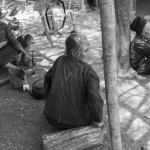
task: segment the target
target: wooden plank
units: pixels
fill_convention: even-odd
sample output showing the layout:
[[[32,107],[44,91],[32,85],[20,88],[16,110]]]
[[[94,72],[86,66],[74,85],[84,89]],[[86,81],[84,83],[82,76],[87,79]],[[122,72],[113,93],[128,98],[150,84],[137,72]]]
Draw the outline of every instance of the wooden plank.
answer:
[[[36,2],[31,0],[27,0],[29,1],[27,3],[31,4],[35,4]]]
[[[5,84],[9,83],[10,80],[9,77],[7,77],[3,79],[0,79],[0,86]]]
[[[93,147],[99,145],[103,143],[104,134],[100,128],[98,128],[91,126],[86,126],[84,127],[76,128],[62,131],[60,132],[53,133],[45,135],[42,136],[44,150],[81,150]]]
[[[3,85],[9,82],[9,76],[8,69],[4,68],[0,68],[0,85]]]

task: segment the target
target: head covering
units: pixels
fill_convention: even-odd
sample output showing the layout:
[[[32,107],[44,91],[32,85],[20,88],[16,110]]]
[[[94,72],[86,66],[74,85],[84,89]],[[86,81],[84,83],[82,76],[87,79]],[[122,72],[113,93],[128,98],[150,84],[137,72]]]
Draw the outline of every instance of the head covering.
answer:
[[[6,16],[7,12],[5,13],[2,12],[2,8],[0,6],[0,19],[4,18]]]
[[[142,33],[145,26],[147,22],[147,20],[143,18],[139,17],[138,17],[134,19],[130,26],[130,28],[131,30],[136,32],[137,34],[141,35],[141,33]]]

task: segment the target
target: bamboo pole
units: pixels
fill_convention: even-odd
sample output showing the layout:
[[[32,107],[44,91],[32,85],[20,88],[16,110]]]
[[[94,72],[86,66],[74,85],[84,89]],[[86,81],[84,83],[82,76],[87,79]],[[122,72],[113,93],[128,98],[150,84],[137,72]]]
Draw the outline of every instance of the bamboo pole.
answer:
[[[105,83],[106,99],[108,115],[109,124],[111,143],[111,150],[122,150],[122,145],[121,141],[120,128],[119,114],[118,110],[119,108],[118,103],[117,84],[117,61],[116,52],[117,54],[116,47],[116,38],[115,21],[115,17],[114,0],[99,0],[100,6],[101,25],[102,35],[102,40],[104,60],[104,69]]]

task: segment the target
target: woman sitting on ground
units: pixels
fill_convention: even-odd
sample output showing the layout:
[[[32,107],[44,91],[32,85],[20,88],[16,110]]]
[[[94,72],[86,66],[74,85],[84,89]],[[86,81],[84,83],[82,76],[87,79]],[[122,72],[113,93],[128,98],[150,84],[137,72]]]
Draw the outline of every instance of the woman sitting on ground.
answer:
[[[17,67],[11,63],[14,59],[18,59],[18,61],[21,61],[22,55],[26,58],[27,61],[29,59],[29,57],[24,48],[22,47],[21,43],[17,40],[11,27],[7,24],[3,22],[3,20],[6,14],[3,14],[1,10],[0,8],[0,67],[3,68],[3,67],[10,68],[19,68]],[[30,36],[30,40],[31,42],[31,38]]]
[[[73,30],[65,42],[66,46],[66,54],[58,58],[54,63],[51,69],[46,73],[45,78],[45,82],[44,87],[45,85],[46,102],[44,112],[45,115],[50,124],[60,129],[67,129],[71,128],[84,126],[92,123],[100,126],[102,125],[103,107],[103,101],[100,95],[99,90],[99,78],[96,73],[91,66],[87,64],[88,58],[88,53],[89,43],[86,37],[74,31]]]
[[[150,22],[143,18],[139,17],[138,17],[134,19],[130,27],[132,31],[136,32],[136,35],[131,44],[130,57],[130,62],[132,67],[136,72],[137,70],[137,74],[142,75],[149,75],[150,73]]]

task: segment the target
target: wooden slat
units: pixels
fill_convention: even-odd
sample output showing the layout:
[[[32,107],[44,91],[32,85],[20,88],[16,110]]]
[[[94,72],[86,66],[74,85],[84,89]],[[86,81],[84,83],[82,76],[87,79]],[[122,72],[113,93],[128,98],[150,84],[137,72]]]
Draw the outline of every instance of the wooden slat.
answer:
[[[36,2],[31,0],[27,0],[29,1],[27,3],[31,4],[35,4]]]
[[[3,85],[9,82],[9,76],[8,69],[4,68],[0,68],[0,85]]]
[[[87,127],[83,127],[66,130],[59,132],[54,133],[45,135],[42,137],[43,141],[44,150],[81,150],[96,146],[103,143],[103,139],[104,135],[101,129],[100,128],[96,128],[91,126],[85,126]]]
[[[7,77],[3,79],[0,79],[0,86],[5,84],[9,83],[10,80],[9,77]]]

